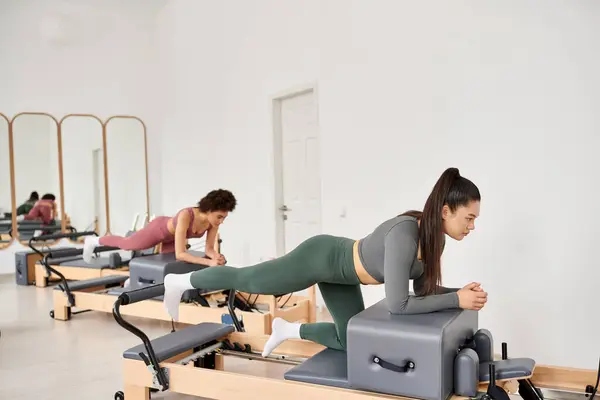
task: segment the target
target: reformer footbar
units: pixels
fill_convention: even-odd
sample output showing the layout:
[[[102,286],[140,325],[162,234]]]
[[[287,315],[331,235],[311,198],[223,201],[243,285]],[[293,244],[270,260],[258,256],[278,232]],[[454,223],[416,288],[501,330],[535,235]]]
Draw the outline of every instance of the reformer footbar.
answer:
[[[44,254],[34,247],[33,243],[42,241],[64,239],[62,238],[74,239],[80,237],[93,235],[97,235],[97,233],[93,231],[86,231],[82,232],[63,233],[49,234],[45,234],[31,237],[28,241],[28,246],[36,253],[40,256],[44,258]]]
[[[193,349],[195,353],[179,361],[184,365],[192,361],[198,360],[222,347],[224,343],[214,343],[215,340],[233,331],[233,326],[215,323],[203,323],[174,332],[154,340],[150,341],[146,334],[132,324],[123,319],[120,312],[120,307],[164,295],[164,285],[163,283],[122,293],[115,302],[113,308],[113,316],[119,325],[135,335],[143,342],[143,346],[137,346],[125,352],[123,357],[136,359],[139,357],[145,364],[152,374],[154,387],[162,391],[169,390],[168,371],[160,367],[160,362],[187,350]],[[243,327],[234,312],[233,300],[236,295],[232,289],[229,297],[228,308],[236,330],[243,333]],[[179,340],[179,346],[173,346],[169,344],[173,337]],[[123,392],[116,392],[115,399],[123,399]]]

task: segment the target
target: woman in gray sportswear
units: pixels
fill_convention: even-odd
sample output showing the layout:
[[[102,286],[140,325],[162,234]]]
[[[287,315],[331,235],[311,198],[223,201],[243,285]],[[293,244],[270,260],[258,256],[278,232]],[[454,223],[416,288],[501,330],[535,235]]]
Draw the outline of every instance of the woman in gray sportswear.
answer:
[[[278,295],[300,291],[317,284],[334,322],[294,323],[275,317],[272,326],[272,333],[264,348],[263,356],[268,356],[282,341],[293,338],[309,340],[334,349],[344,350],[346,346],[346,328],[350,318],[365,309],[360,285],[385,284],[385,298],[391,314],[416,314],[454,308],[479,310],[486,304],[487,296],[478,283],[471,283],[460,289],[442,287],[440,260],[447,235],[456,240],[462,240],[474,227],[474,221],[479,214],[481,196],[477,187],[469,180],[461,176],[457,168],[449,168],[440,176],[426,202],[423,211],[408,211],[382,223],[370,234],[359,240],[323,234],[309,238],[283,257],[242,268],[223,266],[212,267],[186,274],[167,274],[164,280],[165,291],[164,304],[170,315],[177,321],[180,300],[183,292],[191,289],[224,290],[230,289],[253,294]],[[415,296],[409,295],[409,282],[412,278]]]

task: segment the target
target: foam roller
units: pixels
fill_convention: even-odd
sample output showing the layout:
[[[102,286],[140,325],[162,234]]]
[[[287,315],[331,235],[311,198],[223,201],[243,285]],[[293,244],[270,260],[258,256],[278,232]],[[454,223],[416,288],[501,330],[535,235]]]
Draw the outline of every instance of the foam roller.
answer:
[[[478,355],[480,363],[486,362],[490,362],[494,360],[493,351],[493,340],[492,335],[490,331],[486,329],[479,329],[475,334],[473,338],[475,345],[475,349]]]
[[[479,379],[479,357],[476,351],[470,348],[463,348],[457,355],[454,361],[454,386],[455,394],[461,396],[473,397],[477,395]]]

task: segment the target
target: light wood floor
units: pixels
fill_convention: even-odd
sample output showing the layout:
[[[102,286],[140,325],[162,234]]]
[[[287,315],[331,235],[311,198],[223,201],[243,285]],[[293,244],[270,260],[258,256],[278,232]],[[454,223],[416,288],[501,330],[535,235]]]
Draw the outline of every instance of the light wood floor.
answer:
[[[121,363],[123,351],[141,343],[139,339],[118,325],[110,313],[90,312],[76,315],[69,321],[55,321],[49,317],[53,287],[43,289],[16,285],[14,275],[0,275],[0,399],[5,400],[97,400],[113,399],[115,391],[122,390]],[[226,368],[254,375],[273,377],[281,377],[290,366],[286,365],[228,358]],[[171,329],[171,323],[151,320],[127,318],[146,333],[151,339],[169,333]],[[152,393],[152,399],[197,399],[199,398],[168,393]]]

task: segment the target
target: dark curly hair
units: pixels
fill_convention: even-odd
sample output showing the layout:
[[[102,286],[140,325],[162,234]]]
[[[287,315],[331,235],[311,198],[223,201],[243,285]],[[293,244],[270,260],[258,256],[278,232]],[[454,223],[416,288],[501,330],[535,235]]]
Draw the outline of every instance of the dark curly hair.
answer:
[[[197,205],[201,212],[220,211],[226,211],[230,212],[234,210],[237,204],[237,201],[235,197],[230,191],[222,189],[218,189],[210,192],[203,198],[199,201]]]

